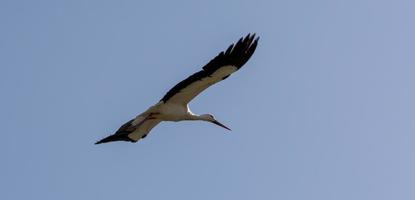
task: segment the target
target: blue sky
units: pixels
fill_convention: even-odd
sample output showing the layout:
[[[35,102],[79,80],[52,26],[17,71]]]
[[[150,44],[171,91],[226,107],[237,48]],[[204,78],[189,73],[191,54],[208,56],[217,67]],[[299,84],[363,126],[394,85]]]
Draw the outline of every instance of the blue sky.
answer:
[[[415,108],[414,104],[415,44],[414,1],[359,0],[231,1],[16,1],[2,0],[0,4],[0,118],[2,137],[0,141],[0,199],[263,199],[312,200],[415,199]],[[95,146],[94,142],[112,133],[122,124],[158,101],[174,84],[200,69],[204,64],[235,41],[250,32],[256,32],[261,38],[256,52],[246,66],[228,79],[210,88],[190,104],[195,113],[212,113],[231,128],[232,133],[204,122],[165,122],[156,127],[147,138],[135,144],[121,142]]]

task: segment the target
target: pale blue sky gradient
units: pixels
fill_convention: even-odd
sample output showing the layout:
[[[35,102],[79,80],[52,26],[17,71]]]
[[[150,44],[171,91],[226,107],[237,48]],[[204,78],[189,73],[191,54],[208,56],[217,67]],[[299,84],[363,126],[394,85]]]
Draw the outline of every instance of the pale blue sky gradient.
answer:
[[[2,137],[0,141],[0,199],[151,199],[250,200],[254,199],[315,200],[415,200],[415,55],[415,2],[408,0],[332,0],[256,1],[250,0],[214,1],[21,1],[1,0],[0,5],[0,120]],[[194,113],[212,113],[231,128],[233,132],[202,122],[163,123],[156,127],[146,139],[134,144],[121,142],[95,146],[94,142],[114,132],[118,127],[156,102],[175,84],[198,70],[218,53],[249,32],[256,32],[261,38],[257,50],[245,67],[223,82],[210,88],[191,103]]]

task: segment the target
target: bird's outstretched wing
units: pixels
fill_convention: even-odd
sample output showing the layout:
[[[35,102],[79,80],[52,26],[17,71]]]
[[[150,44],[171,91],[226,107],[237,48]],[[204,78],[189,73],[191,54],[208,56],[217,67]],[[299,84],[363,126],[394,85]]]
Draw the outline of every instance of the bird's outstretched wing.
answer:
[[[136,118],[129,121],[120,127],[114,134],[107,137],[95,143],[95,144],[99,144],[104,143],[116,141],[123,141],[136,142],[141,139],[147,136],[151,129],[161,122],[161,120],[155,119],[148,119],[146,115],[143,114],[136,117]]]
[[[189,102],[201,92],[210,86],[228,77],[243,66],[249,59],[255,51],[259,37],[255,37],[255,34],[251,35],[249,34],[244,38],[242,38],[235,44],[230,45],[227,50],[220,53],[202,68],[202,70],[190,76],[176,85],[166,93],[160,101],[166,103],[168,102],[185,105]]]

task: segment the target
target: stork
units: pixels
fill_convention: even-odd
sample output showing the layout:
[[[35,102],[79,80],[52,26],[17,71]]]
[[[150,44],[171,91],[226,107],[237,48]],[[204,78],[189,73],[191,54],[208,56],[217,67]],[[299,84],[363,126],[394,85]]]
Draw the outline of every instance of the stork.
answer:
[[[153,127],[163,121],[170,121],[197,120],[209,122],[231,131],[228,127],[216,120],[214,116],[210,114],[205,114],[199,115],[192,113],[187,104],[200,93],[210,86],[227,78],[233,73],[240,69],[249,59],[253,54],[257,46],[259,38],[252,34],[248,34],[247,36],[240,38],[238,42],[229,46],[226,51],[223,51],[203,67],[201,71],[197,72],[180,82],[167,92],[160,101],[133,119],[123,125],[113,134],[95,143],[98,144],[116,141],[122,141],[135,142],[146,137]]]

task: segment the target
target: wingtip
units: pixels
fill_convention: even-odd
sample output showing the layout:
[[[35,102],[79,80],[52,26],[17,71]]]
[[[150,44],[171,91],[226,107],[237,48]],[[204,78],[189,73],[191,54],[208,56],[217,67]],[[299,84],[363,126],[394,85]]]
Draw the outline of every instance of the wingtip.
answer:
[[[260,37],[256,35],[258,34],[254,32],[255,33],[249,33],[244,37],[243,42],[243,43],[247,44],[249,48],[253,46],[257,46],[255,45],[257,44]]]
[[[251,33],[248,33],[245,37],[251,38],[255,38],[257,35],[257,33],[255,32]]]
[[[101,144],[104,143],[119,141],[133,142],[134,143],[138,141],[133,140],[126,135],[114,134],[115,135],[111,135],[100,140],[95,143],[95,145]]]
[[[96,145],[109,142],[108,137],[107,137],[105,138],[104,138],[94,143],[94,145]]]
[[[251,37],[251,33],[249,33],[244,37],[246,38],[250,38]]]
[[[259,35],[258,37],[256,32],[252,33],[250,33],[245,37],[249,37],[251,41],[252,39],[254,42],[259,40],[260,36]]]

